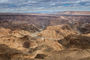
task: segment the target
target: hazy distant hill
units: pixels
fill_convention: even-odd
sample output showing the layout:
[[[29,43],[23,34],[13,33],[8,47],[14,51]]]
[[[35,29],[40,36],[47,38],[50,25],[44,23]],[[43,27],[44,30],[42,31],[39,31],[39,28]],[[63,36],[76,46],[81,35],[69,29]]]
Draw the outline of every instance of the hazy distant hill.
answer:
[[[66,11],[62,12],[56,13],[57,14],[64,15],[62,14],[67,15],[90,15],[90,11]]]

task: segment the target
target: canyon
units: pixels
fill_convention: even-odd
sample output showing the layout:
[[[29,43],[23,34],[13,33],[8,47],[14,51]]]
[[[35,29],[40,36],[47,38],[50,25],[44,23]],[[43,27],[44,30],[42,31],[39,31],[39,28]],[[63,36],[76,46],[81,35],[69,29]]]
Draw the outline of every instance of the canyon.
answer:
[[[88,14],[84,12],[81,14],[85,14],[83,15],[79,15],[82,13],[70,12],[65,12],[62,14],[28,14],[6,13],[0,13],[0,60],[90,60],[90,16],[88,11]]]

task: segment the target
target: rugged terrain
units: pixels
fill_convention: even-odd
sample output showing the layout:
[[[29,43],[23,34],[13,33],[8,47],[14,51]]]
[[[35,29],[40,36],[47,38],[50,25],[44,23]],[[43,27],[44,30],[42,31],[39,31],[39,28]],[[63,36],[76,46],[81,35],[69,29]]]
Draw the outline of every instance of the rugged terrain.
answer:
[[[88,15],[55,15],[45,15],[31,14],[0,14],[0,60],[90,60],[90,16]]]

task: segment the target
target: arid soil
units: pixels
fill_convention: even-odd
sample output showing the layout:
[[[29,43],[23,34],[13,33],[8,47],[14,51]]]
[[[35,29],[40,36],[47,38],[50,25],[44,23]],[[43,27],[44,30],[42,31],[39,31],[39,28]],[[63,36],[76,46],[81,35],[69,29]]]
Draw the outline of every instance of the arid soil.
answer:
[[[90,60],[90,16],[88,15],[83,16],[81,15],[62,16],[58,16],[52,15],[54,16],[44,15],[12,15],[8,14],[2,15],[0,13],[0,60]]]

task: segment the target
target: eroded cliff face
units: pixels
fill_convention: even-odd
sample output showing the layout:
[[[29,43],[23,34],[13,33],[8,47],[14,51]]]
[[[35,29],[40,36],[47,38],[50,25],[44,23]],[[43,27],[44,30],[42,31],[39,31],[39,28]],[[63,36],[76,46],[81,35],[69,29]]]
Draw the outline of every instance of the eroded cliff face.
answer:
[[[46,17],[39,17],[37,18],[39,19],[48,19],[50,17],[51,20],[52,17],[52,20],[48,21],[45,22],[45,27],[44,25],[41,29],[38,25],[38,21],[37,23],[36,21],[37,24],[29,24],[25,22],[27,21],[23,21],[23,23],[20,22],[22,20],[16,21],[17,20],[11,21],[4,21],[4,20],[0,22],[1,23],[0,26],[0,59],[3,60],[68,60],[66,59],[71,60],[75,60],[90,59],[90,27],[89,29],[90,23],[86,23],[90,21],[89,20],[86,16],[87,21],[84,20],[81,16],[79,17],[71,17],[76,19],[71,19],[70,15],[69,17],[61,16],[57,18],[55,15],[55,17],[49,16],[48,18]],[[82,19],[82,21],[80,20],[75,20],[78,18]],[[49,22],[47,26],[46,23],[46,22]],[[38,17],[37,16],[35,16],[36,18],[32,18],[35,19]],[[35,20],[31,22],[35,23],[35,21]],[[61,20],[58,20],[60,19],[61,17]],[[61,24],[62,22],[64,24]],[[31,17],[33,17],[32,15]],[[19,19],[21,19],[20,17]],[[55,18],[56,19],[54,19],[53,18]],[[44,21],[46,20],[42,20]],[[40,21],[39,23],[41,23]],[[60,21],[61,23],[59,23]],[[69,20],[70,19],[72,20]],[[43,26],[43,23],[42,24]]]

